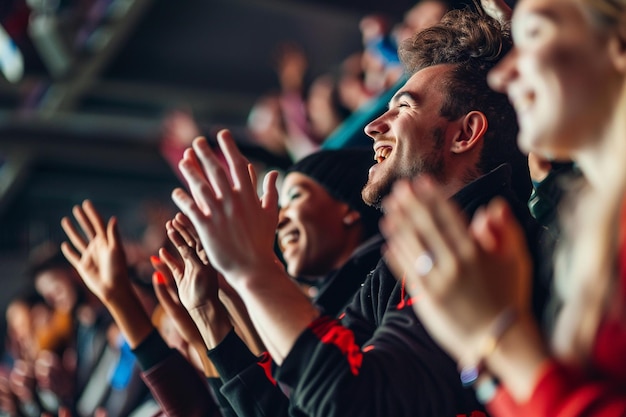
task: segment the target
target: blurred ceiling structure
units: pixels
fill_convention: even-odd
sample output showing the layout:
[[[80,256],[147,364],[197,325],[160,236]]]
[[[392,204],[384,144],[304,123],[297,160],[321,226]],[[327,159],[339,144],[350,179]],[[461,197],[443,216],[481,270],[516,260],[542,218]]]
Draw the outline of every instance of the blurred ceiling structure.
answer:
[[[0,81],[0,128],[14,132],[43,130],[83,136],[90,131],[97,136],[154,141],[155,130],[164,110],[187,105],[200,120],[230,124],[241,124],[255,98],[277,85],[271,62],[272,52],[280,42],[293,41],[301,45],[309,56],[312,74],[337,66],[341,59],[359,48],[358,19],[365,14],[378,11],[397,17],[412,4],[409,0],[378,1],[329,0],[27,0],[5,0],[0,21],[23,55],[24,75],[18,82]]]

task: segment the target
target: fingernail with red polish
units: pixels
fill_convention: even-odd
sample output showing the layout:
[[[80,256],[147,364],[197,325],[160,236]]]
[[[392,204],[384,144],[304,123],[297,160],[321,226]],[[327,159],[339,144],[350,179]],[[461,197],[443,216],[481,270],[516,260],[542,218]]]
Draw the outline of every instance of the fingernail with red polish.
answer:
[[[165,285],[166,283],[165,276],[164,278],[163,274],[157,271],[153,273],[153,280],[156,284],[161,285]]]

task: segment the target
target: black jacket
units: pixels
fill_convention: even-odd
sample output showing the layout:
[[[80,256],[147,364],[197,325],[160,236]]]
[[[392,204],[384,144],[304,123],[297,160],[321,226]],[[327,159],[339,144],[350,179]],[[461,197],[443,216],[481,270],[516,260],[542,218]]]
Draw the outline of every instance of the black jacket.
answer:
[[[290,414],[294,416],[324,417],[345,416],[435,417],[482,416],[483,408],[476,400],[473,392],[461,386],[455,362],[435,344],[415,315],[401,281],[396,281],[382,260],[365,281],[362,288],[341,317],[340,321],[329,315],[320,318],[301,334],[291,351],[275,374],[276,379],[290,389]],[[516,215],[524,227],[530,248],[534,248],[540,236],[538,226],[531,217],[525,204],[516,200],[509,184],[510,167],[505,165],[465,186],[453,198],[470,218],[478,208],[497,196],[502,196],[510,202]],[[236,408],[243,407],[250,415],[277,416],[287,415],[286,404],[275,401],[264,402],[254,399],[254,391],[260,388],[262,381],[248,377],[249,367],[226,383],[223,390]],[[233,395],[228,386],[235,380],[239,394],[245,390],[249,395]],[[279,385],[274,385],[271,373],[266,365],[264,373],[276,391],[280,392]],[[536,293],[543,299],[544,290],[540,289]],[[538,310],[543,302],[539,300]]]
[[[217,347],[207,353],[220,374],[221,382],[213,379],[209,381],[214,390],[218,389],[230,404],[239,417],[256,416],[278,417],[290,415],[288,397],[273,378],[274,365],[268,354],[258,358],[253,355],[235,333],[231,332]],[[382,236],[376,235],[364,242],[341,268],[331,273],[325,280],[314,302],[326,315],[335,316],[342,312],[354,297],[355,293],[360,289],[365,279],[376,266],[381,256]]]

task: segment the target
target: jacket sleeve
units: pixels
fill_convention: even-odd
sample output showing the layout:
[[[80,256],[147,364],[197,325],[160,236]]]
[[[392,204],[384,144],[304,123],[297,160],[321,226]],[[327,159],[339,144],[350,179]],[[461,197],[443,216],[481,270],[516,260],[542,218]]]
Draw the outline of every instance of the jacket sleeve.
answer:
[[[580,374],[554,362],[550,362],[546,365],[529,401],[523,404],[517,404],[502,387],[488,406],[492,415],[499,417],[511,417],[523,415],[538,417],[580,417],[584,416],[603,417],[617,417],[626,415],[626,388],[621,384],[611,383],[605,380],[594,380],[586,379]]]
[[[165,415],[171,417],[220,417],[219,409],[212,397],[206,382],[200,374],[178,351],[167,346],[155,329],[139,346],[133,350],[143,371],[141,376]]]
[[[455,364],[432,340],[418,321],[405,297],[401,296],[402,288],[385,268],[382,272],[377,268],[376,276],[367,280],[361,294],[347,311],[345,320],[356,323],[360,332],[376,327],[366,343],[358,343],[358,337],[352,329],[329,317],[322,317],[314,322],[301,335],[277,372],[277,379],[294,389],[291,394],[292,405],[311,417],[329,417],[350,415],[369,416],[429,416],[454,417],[466,415],[475,417],[484,415],[472,392],[462,387]],[[381,287],[395,287],[392,295],[374,298]],[[360,303],[363,313],[359,316],[352,308]]]
[[[223,383],[220,392],[228,401],[238,417],[278,417],[289,416],[289,400],[272,376],[272,361],[270,355],[265,353],[259,357],[254,356],[234,331],[231,331],[219,345],[207,353],[218,371]]]

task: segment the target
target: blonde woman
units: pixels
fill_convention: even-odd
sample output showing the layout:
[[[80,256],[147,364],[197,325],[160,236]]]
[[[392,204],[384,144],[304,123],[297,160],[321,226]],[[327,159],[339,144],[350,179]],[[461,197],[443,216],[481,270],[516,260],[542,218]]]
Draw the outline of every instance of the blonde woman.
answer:
[[[626,0],[519,0],[511,23],[515,49],[489,74],[492,88],[507,93],[517,112],[520,129],[518,141],[521,148],[551,159],[573,159],[581,169],[585,182],[572,188],[560,212],[563,233],[556,257],[555,294],[562,303],[554,328],[546,338],[529,312],[530,263],[521,232],[505,203],[496,199],[467,223],[459,220],[458,211],[441,196],[428,180],[399,182],[384,205],[386,213],[382,229],[388,240],[386,257],[398,277],[404,277],[415,300],[414,308],[435,339],[457,360],[465,382],[472,384],[495,416],[620,416],[626,414],[626,245],[624,238],[626,215],[623,201],[626,177]]]

